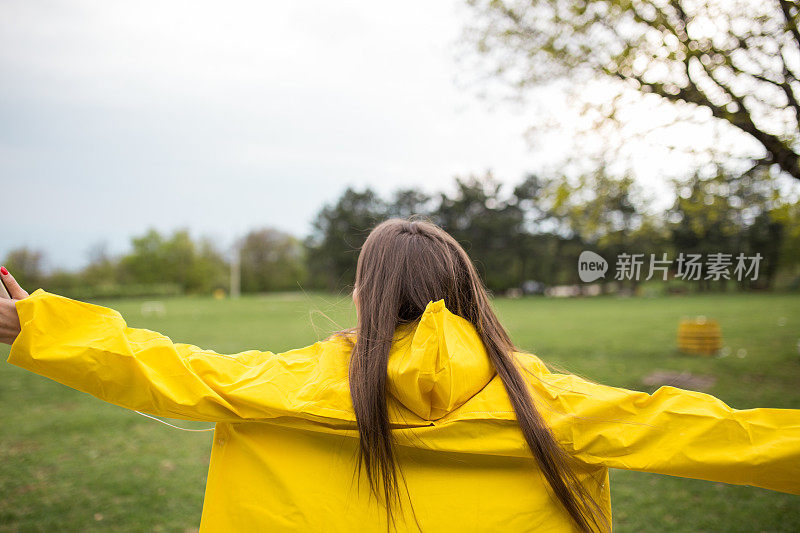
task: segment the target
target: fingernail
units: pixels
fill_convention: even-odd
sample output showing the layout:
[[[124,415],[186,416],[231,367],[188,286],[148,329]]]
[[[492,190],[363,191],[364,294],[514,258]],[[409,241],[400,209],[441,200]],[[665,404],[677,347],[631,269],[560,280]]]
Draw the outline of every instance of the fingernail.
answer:
[[[7,270],[4,266],[0,266],[0,273],[2,273],[2,275],[8,275],[8,271]]]

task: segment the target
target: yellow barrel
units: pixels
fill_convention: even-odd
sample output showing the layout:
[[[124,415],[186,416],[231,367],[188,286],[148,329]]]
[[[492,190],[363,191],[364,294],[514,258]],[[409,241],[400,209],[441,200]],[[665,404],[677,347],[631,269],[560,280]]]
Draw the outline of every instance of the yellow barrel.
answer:
[[[678,347],[680,351],[688,354],[709,356],[714,354],[722,347],[722,340],[720,326],[716,320],[710,320],[702,316],[692,319],[682,319],[679,325],[677,337]]]

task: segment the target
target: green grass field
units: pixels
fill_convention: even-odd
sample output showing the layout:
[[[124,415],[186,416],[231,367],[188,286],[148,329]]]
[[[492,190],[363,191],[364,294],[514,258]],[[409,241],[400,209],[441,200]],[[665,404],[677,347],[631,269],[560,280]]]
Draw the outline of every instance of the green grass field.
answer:
[[[9,365],[0,363],[0,531],[195,531],[199,524],[211,433],[183,433]],[[499,314],[518,346],[562,367],[602,383],[651,392],[657,387],[643,385],[642,378],[656,369],[684,371],[717,377],[715,385],[707,391],[739,410],[754,407],[800,408],[800,295],[722,295],[636,299],[601,298],[577,300],[528,299],[495,301]],[[237,301],[190,298],[167,299],[165,317],[142,317],[140,301],[124,300],[100,302],[121,312],[131,326],[156,330],[173,338],[229,354],[249,349],[281,351],[313,343],[336,328],[353,325],[354,315],[348,297],[321,295],[277,295],[265,297],[244,297]],[[800,497],[754,488],[624,471],[611,471],[615,532],[661,531],[800,531]],[[718,319],[731,355],[721,358],[696,358],[677,354],[674,340],[679,319],[700,314]],[[204,427],[199,423],[183,422],[184,427]],[[0,350],[5,360],[9,346],[1,345]]]

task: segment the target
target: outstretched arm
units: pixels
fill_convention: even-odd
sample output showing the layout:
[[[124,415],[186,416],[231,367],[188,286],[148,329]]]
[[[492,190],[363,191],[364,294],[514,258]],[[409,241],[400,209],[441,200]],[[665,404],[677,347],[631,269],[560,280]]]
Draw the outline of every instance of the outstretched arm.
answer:
[[[536,389],[544,397],[552,422],[575,457],[588,464],[601,464],[607,467],[634,470],[744,485],[750,485],[800,495],[800,410],[763,408],[740,410],[732,408],[719,399],[707,394],[664,385],[652,394],[597,384],[573,375],[545,374]]]
[[[342,415],[316,403],[314,381],[322,343],[278,354],[267,351],[250,350],[229,355],[183,343],[175,343],[163,334],[145,329],[129,328],[120,313],[112,309],[63,297],[38,289],[29,296],[14,302],[21,328],[12,345],[8,362],[114,404],[156,415],[190,420],[223,421],[263,420],[289,416],[324,422],[329,416]]]

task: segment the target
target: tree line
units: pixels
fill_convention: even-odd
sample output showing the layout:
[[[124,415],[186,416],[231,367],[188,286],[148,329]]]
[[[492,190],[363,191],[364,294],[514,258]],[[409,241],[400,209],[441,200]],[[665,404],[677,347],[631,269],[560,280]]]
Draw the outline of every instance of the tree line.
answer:
[[[577,264],[581,251],[590,250],[609,260],[611,273],[599,282],[632,289],[644,278],[614,280],[614,259],[624,254],[675,258],[680,254],[743,254],[762,257],[757,279],[697,279],[676,283],[676,265],[670,267],[670,285],[677,290],[704,290],[797,288],[800,272],[800,201],[785,194],[779,181],[767,172],[730,176],[720,169],[717,174],[673,182],[675,202],[665,210],[654,213],[631,177],[611,178],[601,169],[574,180],[531,174],[512,186],[504,185],[490,174],[454,179],[452,192],[425,193],[418,189],[400,188],[385,198],[371,188],[346,188],[336,201],[322,207],[315,217],[310,235],[300,238],[273,228],[255,228],[238,240],[242,293],[301,290],[345,290],[353,284],[358,253],[371,228],[386,218],[417,216],[440,225],[465,247],[491,290],[500,292],[522,288],[580,285]],[[79,271],[43,271],[44,252],[23,247],[11,251],[3,261],[25,287],[38,287],[80,298],[135,295],[205,294],[230,288],[231,256],[206,237],[194,239],[185,227],[166,236],[153,229],[132,238],[130,251],[114,258],[101,246],[92,251],[89,264]]]
[[[399,189],[387,200],[369,188],[360,191],[348,187],[336,202],[323,208],[316,218],[312,234],[305,240],[309,275],[326,289],[335,290],[353,283],[358,248],[374,224],[389,217],[419,214],[444,228],[466,248],[490,290],[501,291],[520,288],[533,281],[539,286],[580,285],[577,263],[582,251],[591,250],[609,260],[611,275],[599,281],[632,290],[645,278],[614,280],[614,260],[624,254],[659,257],[730,255],[732,260],[739,254],[761,257],[757,279],[712,276],[675,282],[679,266],[671,265],[668,276],[676,290],[708,290],[796,288],[800,274],[800,203],[784,194],[779,180],[766,171],[730,176],[719,166],[711,177],[697,173],[689,179],[673,182],[675,201],[666,210],[654,212],[631,177],[612,178],[601,168],[574,180],[530,174],[514,186],[505,187],[490,175],[455,179],[455,193],[428,195],[416,189]]]

